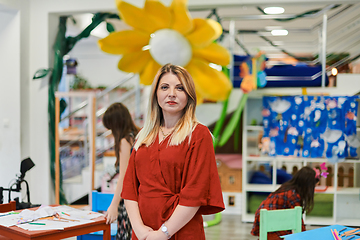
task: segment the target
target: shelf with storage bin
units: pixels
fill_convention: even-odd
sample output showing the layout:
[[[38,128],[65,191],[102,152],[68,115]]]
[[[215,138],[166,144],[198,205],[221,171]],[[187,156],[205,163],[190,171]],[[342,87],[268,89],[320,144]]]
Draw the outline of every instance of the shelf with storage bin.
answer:
[[[358,195],[360,199],[360,188],[339,188],[335,191],[337,191],[337,194],[343,194]]]
[[[270,192],[274,191],[274,187],[275,188],[273,184],[246,184],[246,188],[248,189],[248,192]]]
[[[74,141],[78,142],[79,141],[84,141],[85,139],[85,137],[84,130],[81,130],[75,127],[70,127],[65,129],[64,129],[60,132],[59,136],[59,140],[63,142]]]
[[[321,217],[305,216],[304,219],[305,224],[310,225],[334,225],[335,223],[334,218],[332,217]]]
[[[337,222],[337,224],[347,226],[353,226],[357,227],[360,226],[360,221],[359,219],[351,218],[346,218],[344,219],[339,219]]]
[[[337,195],[337,199],[336,203],[334,207],[337,220],[338,223],[342,222],[349,226],[360,226],[360,196],[358,191],[356,194],[349,193],[347,194],[341,194]]]
[[[257,125],[249,125],[245,127],[245,130],[248,131],[263,131],[263,126]]]
[[[267,161],[286,162],[309,162],[309,159],[311,159],[310,163],[311,162],[323,162],[327,160],[324,158],[303,158],[299,157],[283,156],[274,156],[276,157],[268,156],[264,156],[256,155],[258,156],[251,155],[249,156],[247,156],[247,160],[252,161]]]
[[[333,194],[335,191],[334,187],[328,186],[318,186],[316,187],[315,188],[315,194],[319,193],[324,194]]]
[[[89,159],[90,172],[94,173],[95,157],[95,138],[94,134],[95,130],[95,108],[96,104],[95,95],[92,93],[66,92],[56,92],[55,95],[55,203],[60,204],[60,180],[62,179],[67,163],[68,163],[71,171],[74,167],[74,159],[78,160],[78,153],[81,152],[81,157],[78,165],[80,170],[84,164],[84,161],[88,155]],[[85,130],[79,130],[71,125],[71,116],[63,119],[60,118],[60,99],[67,99],[70,103],[69,98],[78,98],[82,101],[87,99],[88,104],[84,106],[84,112],[87,113],[87,124],[82,123],[78,126],[82,126]],[[77,142],[76,151],[74,151],[73,142]],[[94,182],[92,177],[91,191],[94,188]],[[60,167],[62,170],[63,175],[61,178],[60,176]],[[68,115],[70,111],[64,111],[63,114]],[[85,132],[89,132],[85,138]],[[81,144],[82,149],[79,148]],[[69,129],[66,131],[63,129]]]
[[[257,146],[262,135],[263,130],[261,113],[262,109],[262,100],[258,97],[249,97],[243,112],[243,181],[242,221],[247,222],[254,222],[254,202],[252,202],[255,194],[261,194],[256,200],[258,205],[267,195],[261,195],[275,191],[280,185],[276,183],[277,173],[276,169],[286,168],[288,173],[291,173],[294,166],[298,169],[304,166],[317,167],[323,162],[327,162],[326,165],[331,171],[327,179],[321,178],[321,185],[315,193],[315,208],[312,213],[304,215],[305,224],[324,225],[340,224],[352,226],[360,226],[360,159],[347,159],[343,162],[332,164],[328,162],[326,158],[310,158],[286,156],[273,156],[261,155],[261,150]],[[265,165],[268,169],[266,173],[271,175],[272,184],[262,184],[250,183],[251,175],[261,165]],[[250,122],[256,122],[258,125],[249,125]],[[344,209],[350,209],[345,212]],[[251,206],[252,212],[249,211]]]
[[[314,218],[318,217],[319,218],[325,218],[323,219],[332,218],[334,222],[335,220],[334,208],[335,196],[335,192],[331,193],[330,191],[326,193],[321,193],[315,192],[314,195],[314,206],[311,212],[309,213],[305,212],[305,220],[306,224],[309,217],[311,220],[312,216]]]

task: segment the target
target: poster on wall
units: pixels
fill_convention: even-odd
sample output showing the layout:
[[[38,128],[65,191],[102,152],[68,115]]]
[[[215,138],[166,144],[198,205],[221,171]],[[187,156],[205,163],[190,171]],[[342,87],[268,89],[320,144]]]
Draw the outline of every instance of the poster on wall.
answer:
[[[263,108],[262,112],[264,129],[264,134],[262,140],[262,154],[273,156],[288,156],[312,158],[319,158],[326,157],[328,161],[333,163],[341,161],[348,157],[352,158],[357,157],[357,148],[360,147],[360,142],[357,136],[356,126],[358,110],[358,96],[280,96],[265,96],[263,99]]]

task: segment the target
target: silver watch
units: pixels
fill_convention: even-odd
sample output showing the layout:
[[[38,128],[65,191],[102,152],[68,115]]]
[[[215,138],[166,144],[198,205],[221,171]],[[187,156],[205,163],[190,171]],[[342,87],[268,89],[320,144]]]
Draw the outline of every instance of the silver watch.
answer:
[[[167,228],[164,223],[161,225],[161,231],[166,235],[169,240],[171,237],[169,233]]]

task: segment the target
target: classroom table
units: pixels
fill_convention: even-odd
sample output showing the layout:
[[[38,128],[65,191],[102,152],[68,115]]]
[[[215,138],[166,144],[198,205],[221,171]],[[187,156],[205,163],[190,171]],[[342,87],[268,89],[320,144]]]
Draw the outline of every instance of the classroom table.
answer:
[[[311,239],[318,240],[334,240],[334,238],[331,232],[331,228],[332,230],[336,229],[338,231],[342,230],[346,226],[338,225],[332,225],[324,227],[323,227],[298,233],[291,234],[283,236],[281,237],[287,240],[313,240]],[[347,231],[349,231],[355,229],[351,227],[347,227],[345,228],[347,229],[340,233],[340,234]],[[350,240],[355,240],[360,239],[360,236],[354,235],[355,237]],[[350,238],[345,236],[339,239],[346,240]]]
[[[25,230],[16,226],[7,227],[0,225],[0,235],[7,237],[14,240],[55,240],[67,238],[81,235],[103,230],[103,240],[111,240],[110,224],[106,224],[106,219],[102,216],[91,220],[94,222],[92,222],[83,224],[75,226],[65,228],[62,230],[51,230],[31,231]],[[30,210],[37,209],[35,208]]]

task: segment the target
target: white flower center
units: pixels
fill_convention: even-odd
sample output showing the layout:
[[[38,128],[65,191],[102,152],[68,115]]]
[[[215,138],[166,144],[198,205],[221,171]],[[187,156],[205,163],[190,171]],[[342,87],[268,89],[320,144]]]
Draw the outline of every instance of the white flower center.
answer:
[[[154,60],[161,65],[169,63],[176,65],[185,66],[188,64],[192,56],[192,49],[190,44],[186,38],[178,32],[174,30],[168,29],[161,29],[152,34],[149,43],[150,49],[150,53]]]

